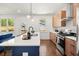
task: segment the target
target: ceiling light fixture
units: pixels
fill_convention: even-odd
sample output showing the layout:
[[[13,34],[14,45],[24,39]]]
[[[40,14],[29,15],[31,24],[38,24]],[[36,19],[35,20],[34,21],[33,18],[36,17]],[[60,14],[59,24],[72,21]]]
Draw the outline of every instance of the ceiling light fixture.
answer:
[[[27,14],[27,17],[29,20],[30,18],[33,23],[34,21],[34,19],[32,17],[32,3],[30,3],[30,11],[28,16]]]
[[[34,19],[31,19],[32,22],[34,22]]]
[[[32,15],[32,3],[30,3],[30,7],[29,5],[30,9],[29,14],[27,16],[28,19],[31,19]]]
[[[27,18],[30,19],[32,17],[29,15],[27,15]]]

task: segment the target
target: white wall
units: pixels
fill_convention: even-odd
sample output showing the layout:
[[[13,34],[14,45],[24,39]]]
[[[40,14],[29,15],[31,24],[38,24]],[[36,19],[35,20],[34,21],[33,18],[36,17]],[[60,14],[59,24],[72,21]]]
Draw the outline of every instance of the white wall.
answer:
[[[38,20],[37,23],[39,23],[39,20],[43,18],[46,19],[46,27],[48,31],[48,32],[53,31],[52,24],[52,16],[45,15],[39,16],[41,15],[37,16],[33,16],[33,18],[35,21]]]
[[[44,36],[42,37],[41,35],[41,38],[45,39],[45,38],[49,38],[49,34],[48,33],[51,31],[53,31],[52,26],[52,16],[43,15],[41,16],[33,16],[34,22],[33,22],[29,19],[27,19],[26,15],[0,15],[0,18],[10,18],[10,17],[14,18],[14,25],[15,29],[14,30],[16,31],[13,32],[15,36],[19,34],[20,34],[21,25],[22,23],[26,24],[26,30],[27,28],[27,31],[29,26],[33,26],[35,30],[35,31],[39,31],[40,28],[39,21],[41,18],[45,18],[46,20],[46,28],[48,29],[47,34],[45,33],[45,37]],[[1,32],[0,31],[0,33],[1,33]]]

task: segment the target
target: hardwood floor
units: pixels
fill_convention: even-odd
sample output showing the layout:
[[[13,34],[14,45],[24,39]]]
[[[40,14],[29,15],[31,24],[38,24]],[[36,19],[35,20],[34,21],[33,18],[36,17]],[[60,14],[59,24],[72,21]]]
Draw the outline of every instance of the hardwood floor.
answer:
[[[57,56],[57,54],[56,54],[56,47],[55,44],[54,44],[50,41],[49,40],[41,40],[41,43],[40,44],[42,45],[40,46],[40,50],[42,50],[42,51],[40,51],[40,54],[41,56]],[[42,47],[42,46],[44,46]],[[44,48],[43,48],[44,47]],[[42,48],[42,49],[41,48]]]

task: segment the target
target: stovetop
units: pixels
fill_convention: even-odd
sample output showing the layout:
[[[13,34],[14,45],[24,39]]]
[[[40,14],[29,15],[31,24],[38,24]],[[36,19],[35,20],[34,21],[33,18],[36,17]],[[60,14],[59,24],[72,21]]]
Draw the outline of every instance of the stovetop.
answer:
[[[71,34],[63,33],[58,33],[59,35],[64,36],[72,36],[76,37],[76,33],[69,33]]]

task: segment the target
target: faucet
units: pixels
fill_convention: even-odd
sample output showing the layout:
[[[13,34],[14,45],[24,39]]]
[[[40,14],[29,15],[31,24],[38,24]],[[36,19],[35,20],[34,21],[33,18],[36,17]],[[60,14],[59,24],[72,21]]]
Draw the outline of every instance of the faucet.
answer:
[[[29,40],[30,38],[31,40],[32,33],[34,33],[34,30],[32,26],[30,26],[28,30],[27,36]],[[32,30],[31,31],[31,29],[32,29]]]
[[[35,33],[33,32],[35,32],[33,27],[31,25],[29,28],[29,32]],[[31,31],[31,29],[32,29],[32,30]]]

